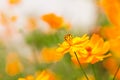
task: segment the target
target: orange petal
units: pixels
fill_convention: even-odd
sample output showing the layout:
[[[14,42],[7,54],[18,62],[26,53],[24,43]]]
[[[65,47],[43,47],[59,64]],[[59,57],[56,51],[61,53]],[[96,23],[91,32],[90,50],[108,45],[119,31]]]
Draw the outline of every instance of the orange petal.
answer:
[[[101,2],[100,3],[105,12],[109,18],[112,23],[117,27],[120,27],[120,21],[119,23],[120,19],[120,1],[118,0],[100,0]],[[111,4],[112,2],[112,6]]]
[[[42,16],[42,19],[49,24],[51,28],[56,29],[60,28],[61,27],[62,27],[63,22],[64,22],[62,17],[58,16],[53,13],[48,13],[50,14],[46,14]]]

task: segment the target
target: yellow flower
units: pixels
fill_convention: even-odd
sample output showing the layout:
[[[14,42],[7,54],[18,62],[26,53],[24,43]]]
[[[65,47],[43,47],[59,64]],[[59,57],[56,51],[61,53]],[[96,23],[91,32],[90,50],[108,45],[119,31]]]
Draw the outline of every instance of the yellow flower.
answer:
[[[47,70],[42,71],[39,75],[38,74],[35,78],[32,76],[28,76],[25,78],[20,78],[17,80],[56,80],[54,74],[51,72]]]
[[[118,0],[100,0],[101,2],[100,3],[101,7],[102,7],[109,18],[112,23],[117,27],[120,27],[120,21],[119,23],[120,19],[120,1]],[[111,4],[112,2],[112,6]]]
[[[61,43],[59,48],[57,48],[57,51],[63,54],[68,53],[66,52],[71,52],[69,53],[74,52],[75,52],[79,49],[83,49],[86,44],[88,43],[89,39],[89,38],[85,33],[85,35],[81,37],[77,37],[73,38],[71,34],[66,35],[64,38],[65,40],[62,44]]]
[[[50,14],[46,14],[42,16],[42,20],[43,20],[49,24],[52,29],[58,29],[62,27],[63,27],[64,23],[64,21],[62,17],[58,16],[53,13],[48,13]]]
[[[6,66],[6,72],[11,76],[13,76],[23,71],[23,66],[18,58],[19,57],[15,54],[11,53],[7,56],[7,60],[5,61],[7,61]]]
[[[43,48],[41,52],[41,56],[42,60],[48,63],[53,62],[55,62],[61,59],[62,57],[62,55],[57,52],[56,49],[57,48]]]
[[[102,59],[108,57],[112,54],[105,55],[106,51],[107,53],[110,47],[109,43],[108,42],[104,42],[102,38],[96,34],[93,34],[87,45],[86,44],[85,50],[80,50],[76,52],[80,62],[83,63],[92,63],[93,64],[99,61],[104,60]],[[73,62],[77,63],[77,60],[75,55],[74,54],[73,52],[72,58]]]
[[[71,60],[72,58],[73,62],[78,63],[75,53],[77,54],[77,58],[78,57],[80,62],[83,63],[91,63],[93,64],[99,61],[104,60],[102,59],[110,56],[112,55],[110,54],[105,55],[108,51],[110,47],[109,43],[108,41],[104,42],[104,41],[99,35],[95,34],[93,34],[90,40],[88,39],[89,37],[85,35],[82,37],[76,37],[74,38],[69,34],[65,36],[65,40],[60,46],[57,50],[59,52],[60,52],[64,55],[65,53],[70,52],[71,56]]]
[[[35,80],[33,76],[30,75],[25,78],[20,78],[17,80]]]
[[[47,71],[42,71],[40,75],[37,76],[36,80],[55,80],[55,78],[53,74],[51,72]]]

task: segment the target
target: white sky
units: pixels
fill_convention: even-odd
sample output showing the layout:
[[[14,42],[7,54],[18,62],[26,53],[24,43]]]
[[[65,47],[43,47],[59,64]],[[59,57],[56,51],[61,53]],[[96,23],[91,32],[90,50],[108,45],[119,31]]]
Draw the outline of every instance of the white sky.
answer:
[[[93,26],[95,23],[97,17],[96,15],[97,11],[96,6],[93,1],[94,0],[22,0],[22,3],[19,5],[11,8],[7,3],[7,0],[0,0],[0,10],[4,11],[5,12],[9,15],[19,15],[20,17],[18,21],[18,23],[16,23],[16,27],[20,27],[24,26],[25,20],[25,16],[29,16],[33,15],[38,16],[42,15],[46,13],[50,13],[52,12],[62,16],[66,19],[65,20],[71,23],[73,27],[73,29],[78,29],[78,27],[83,30],[85,31],[89,31]]]

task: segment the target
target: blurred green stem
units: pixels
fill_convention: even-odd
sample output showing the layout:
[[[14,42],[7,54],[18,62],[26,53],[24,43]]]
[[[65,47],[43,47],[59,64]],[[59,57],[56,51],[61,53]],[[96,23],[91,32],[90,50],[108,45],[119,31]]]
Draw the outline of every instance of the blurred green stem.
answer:
[[[89,80],[89,79],[84,70],[82,67],[81,63],[80,62],[76,53],[77,52],[74,52],[76,57],[81,69],[87,80]]]
[[[115,80],[118,72],[119,72],[120,67],[120,63],[114,75],[113,80]]]
[[[37,56],[38,55],[36,50],[37,49],[33,48],[33,52],[32,52],[35,63],[36,66],[39,64]]]
[[[92,65],[92,69],[94,74],[95,80],[97,80],[96,72],[95,71],[95,67],[93,63]]]

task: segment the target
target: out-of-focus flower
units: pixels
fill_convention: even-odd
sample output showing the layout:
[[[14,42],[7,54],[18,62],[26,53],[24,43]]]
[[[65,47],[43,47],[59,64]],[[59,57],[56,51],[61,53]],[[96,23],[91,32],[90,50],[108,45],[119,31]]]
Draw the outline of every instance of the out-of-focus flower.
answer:
[[[52,29],[58,29],[64,26],[65,25],[64,20],[62,17],[58,16],[53,13],[48,13],[50,14],[46,14],[42,16],[42,19],[49,24]]]
[[[90,75],[87,75],[89,79],[90,80],[95,80],[94,76],[89,74]],[[80,78],[76,80],[86,80],[86,78],[87,77],[83,76]]]
[[[104,42],[104,41],[99,35],[95,34],[94,33],[86,46],[84,51],[82,50],[83,51],[79,50],[76,52],[80,62],[83,63],[89,63],[93,64],[99,61],[102,61],[103,59],[104,58],[109,57],[111,54],[104,55],[106,54],[106,51],[107,53],[110,47],[109,43],[108,42]],[[73,54],[72,58],[73,62],[77,63],[77,60],[75,55]]]
[[[16,22],[18,17],[16,16],[12,16],[11,19],[12,22]]]
[[[119,50],[120,44],[120,28],[119,27],[115,28],[117,27],[106,27],[101,29],[101,33],[105,38],[109,40],[110,44],[110,50],[115,58],[119,60],[120,56],[119,51],[120,53],[120,48]],[[112,33],[112,34],[111,35],[111,33]]]
[[[15,5],[20,3],[22,1],[20,0],[8,0],[8,3],[11,5]]]
[[[4,26],[8,24],[8,17],[5,13],[1,12],[0,15],[0,24],[4,25]]]
[[[117,28],[112,26],[108,27],[105,27],[101,28],[101,32],[102,36],[110,40],[110,39],[114,39],[120,36],[120,28],[118,26]],[[113,34],[110,34],[111,33]]]
[[[19,16],[13,15],[11,16],[6,14],[3,12],[1,12],[0,15],[0,24],[4,25],[2,26],[7,26],[12,22],[16,22],[18,17]]]
[[[64,37],[65,41],[61,44],[60,45],[58,49],[57,47],[57,51],[63,54],[67,53],[68,52],[75,52],[79,50],[77,49],[83,49],[85,46],[85,44],[86,46],[89,40],[89,38],[86,34],[81,37],[77,37],[73,38],[71,34],[69,34]]]
[[[42,71],[40,75],[37,76],[36,80],[55,80],[55,77],[51,72],[47,71]]]
[[[33,17],[29,17],[27,23],[27,28],[29,31],[33,31],[37,28],[38,24],[37,26],[37,20]]]
[[[7,61],[6,64],[6,72],[11,76],[13,76],[23,71],[23,66],[20,61],[17,55],[12,53],[11,53],[9,54],[8,55],[6,61]]]
[[[100,3],[101,7],[102,7],[109,18],[113,24],[117,27],[119,26],[120,28],[120,21],[119,23],[120,19],[120,1],[118,0],[100,0],[101,2]],[[111,4],[112,2],[112,6]]]
[[[11,22],[15,22],[17,18],[17,16],[15,20],[15,16],[14,17],[13,16],[12,17],[9,17],[8,15],[3,12],[0,13],[0,25],[2,25],[2,27],[4,27],[5,30],[4,32],[5,35],[10,36],[12,34],[13,30],[11,29],[11,27],[10,27],[11,25],[10,24]],[[14,32],[16,29],[14,29]],[[14,19],[13,18],[14,18]]]
[[[57,48],[43,48],[41,52],[41,55],[43,62],[51,63],[49,62],[55,62],[61,59],[62,57],[62,55],[57,52],[56,49]]]
[[[113,39],[109,40],[109,41],[111,45],[110,49],[114,57],[119,61],[120,61],[119,58],[120,60],[120,48],[119,50],[120,46],[120,37]]]
[[[111,57],[107,59],[103,62],[103,66],[108,70],[110,74],[114,75],[118,67],[118,64],[116,60],[112,57]],[[117,80],[119,80],[120,78],[120,72],[119,70],[116,76]]]
[[[28,76],[25,78],[20,78],[17,80],[56,80],[56,79],[53,73],[47,70],[42,71],[39,75],[38,74],[35,78],[32,76]]]

